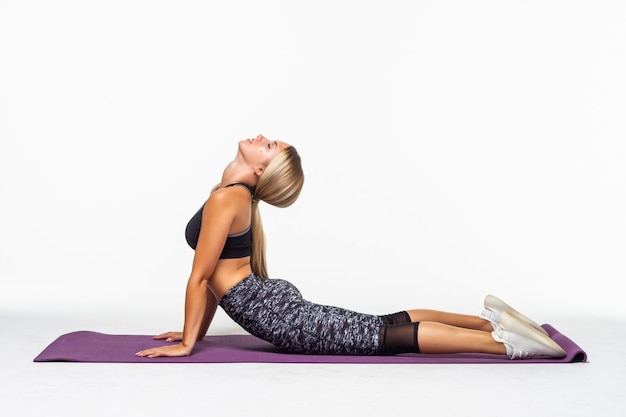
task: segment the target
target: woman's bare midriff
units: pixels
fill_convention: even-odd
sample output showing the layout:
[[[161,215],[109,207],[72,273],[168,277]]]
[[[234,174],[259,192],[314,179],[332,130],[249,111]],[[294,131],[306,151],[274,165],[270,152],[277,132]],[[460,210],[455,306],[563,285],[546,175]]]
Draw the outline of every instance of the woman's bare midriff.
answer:
[[[216,268],[208,283],[209,287],[218,301],[222,298],[227,291],[250,275],[252,271],[250,263],[250,257],[243,257],[245,258],[227,259],[222,259],[218,261]]]

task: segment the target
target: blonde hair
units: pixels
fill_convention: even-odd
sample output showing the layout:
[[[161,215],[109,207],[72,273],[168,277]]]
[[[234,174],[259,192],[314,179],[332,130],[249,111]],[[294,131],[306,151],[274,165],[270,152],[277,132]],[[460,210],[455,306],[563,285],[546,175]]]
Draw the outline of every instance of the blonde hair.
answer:
[[[266,251],[265,238],[258,206],[258,201],[263,201],[274,206],[282,208],[292,205],[297,199],[302,189],[304,178],[300,156],[292,145],[283,150],[273,158],[259,178],[255,190],[252,202],[252,217],[251,221],[252,235],[252,243],[251,264],[253,273],[263,279],[269,278],[266,262]]]

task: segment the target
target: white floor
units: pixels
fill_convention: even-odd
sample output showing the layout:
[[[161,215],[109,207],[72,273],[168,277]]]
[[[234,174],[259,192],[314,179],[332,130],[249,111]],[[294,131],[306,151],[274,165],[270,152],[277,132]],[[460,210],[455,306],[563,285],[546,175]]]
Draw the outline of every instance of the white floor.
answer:
[[[626,321],[576,317],[562,318],[551,322],[555,327],[578,343],[589,355],[588,363],[539,365],[525,364],[487,365],[335,365],[227,364],[124,364],[34,363],[33,358],[59,335],[76,330],[92,330],[112,333],[111,329],[145,328],[124,318],[79,318],[15,315],[2,313],[0,323],[3,336],[0,375],[0,414],[7,417],[38,416],[175,416],[196,414],[210,416],[410,416],[569,416],[625,416],[626,365],[622,357],[622,347],[626,341],[624,330]],[[222,327],[213,333],[240,332],[236,327]]]

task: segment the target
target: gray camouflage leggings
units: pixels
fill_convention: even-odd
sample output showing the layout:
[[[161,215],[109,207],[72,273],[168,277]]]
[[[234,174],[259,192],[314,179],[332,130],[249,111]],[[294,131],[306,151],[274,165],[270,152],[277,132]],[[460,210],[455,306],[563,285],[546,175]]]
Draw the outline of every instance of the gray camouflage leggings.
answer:
[[[269,342],[286,351],[297,353],[322,354],[370,355],[379,353],[379,333],[384,320],[381,316],[363,314],[337,307],[321,305],[304,300],[297,288],[287,281],[278,279],[261,279],[252,274],[229,290],[220,301],[220,305],[229,316],[251,334]]]
[[[342,308],[317,304],[304,300],[298,289],[287,281],[278,279],[261,279],[252,274],[228,291],[220,301],[220,305],[229,316],[251,334],[269,342],[288,352],[314,354],[368,355],[413,352],[419,353],[417,338],[418,323],[411,323],[409,316],[405,311],[389,315],[381,316],[360,313]]]

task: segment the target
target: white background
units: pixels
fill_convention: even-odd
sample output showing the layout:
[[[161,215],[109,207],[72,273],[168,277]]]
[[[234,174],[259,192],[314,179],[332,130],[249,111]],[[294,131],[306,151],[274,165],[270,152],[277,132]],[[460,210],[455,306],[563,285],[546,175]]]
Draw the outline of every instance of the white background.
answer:
[[[174,414],[256,416],[349,416],[433,414],[439,416],[623,416],[624,358],[626,314],[621,286],[626,273],[626,124],[626,5],[620,1],[151,1],[145,0],[59,1],[0,0],[0,331],[0,405],[7,416],[170,416]],[[236,141],[261,133],[294,144],[301,153],[307,180],[300,200],[287,210],[261,206],[267,236],[270,275],[291,280],[312,300],[379,314],[417,306],[479,314],[485,293],[495,293],[538,321],[550,323],[577,342],[590,356],[586,364],[436,365],[429,366],[244,364],[150,365],[75,363],[32,363],[33,358],[59,335],[80,329],[119,334],[148,334],[182,328],[184,290],[193,254],[184,239],[184,228],[236,152]],[[209,334],[242,332],[219,310]]]
[[[547,321],[561,315],[626,315],[618,285],[625,276],[626,148],[624,118],[626,111],[626,7],[619,1],[431,2],[405,1],[108,1],[0,1],[0,280],[0,310],[7,314],[37,312],[106,317],[115,312],[138,320],[154,333],[182,326],[183,296],[193,254],[184,239],[184,228],[236,152],[236,141],[261,133],[294,144],[302,157],[307,181],[300,200],[287,210],[261,205],[267,237],[270,275],[294,282],[310,300],[381,314],[415,306],[478,313],[485,293],[493,293]]]

